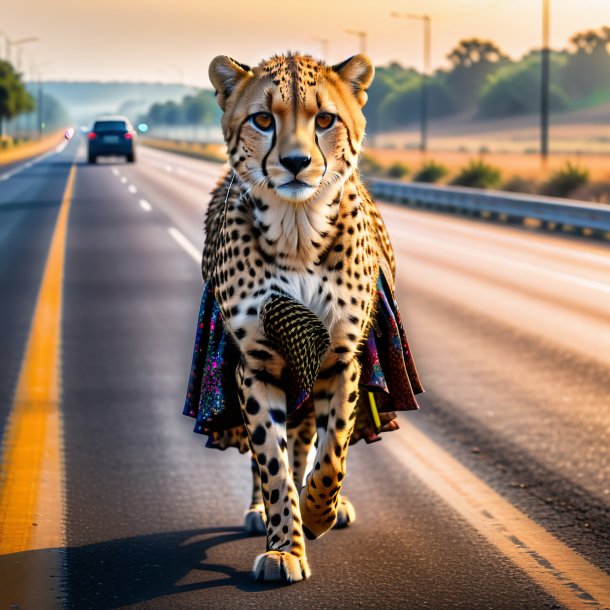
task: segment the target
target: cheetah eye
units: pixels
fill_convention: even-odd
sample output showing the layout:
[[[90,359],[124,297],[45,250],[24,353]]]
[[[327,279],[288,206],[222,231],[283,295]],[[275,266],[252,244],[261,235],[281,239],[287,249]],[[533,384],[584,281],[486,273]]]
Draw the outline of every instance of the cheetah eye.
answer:
[[[322,130],[326,130],[332,127],[336,120],[336,116],[330,113],[323,112],[316,115],[316,128]]]
[[[252,124],[260,130],[264,132],[268,132],[272,129],[274,125],[274,121],[273,117],[270,113],[260,112],[250,116],[250,120]]]

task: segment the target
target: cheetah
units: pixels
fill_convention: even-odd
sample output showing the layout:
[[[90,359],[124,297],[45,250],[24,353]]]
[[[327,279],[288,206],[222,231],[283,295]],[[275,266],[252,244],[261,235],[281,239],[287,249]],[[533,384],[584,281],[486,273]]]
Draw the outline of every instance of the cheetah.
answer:
[[[251,452],[253,481],[252,503],[246,515],[246,530],[266,535],[266,551],[255,559],[253,573],[258,581],[294,583],[310,576],[304,541],[318,538],[334,526],[346,526],[355,519],[355,509],[341,493],[348,446],[359,439],[378,440],[380,432],[397,429],[395,410],[417,409],[416,394],[423,392],[394,300],[395,264],[388,233],[378,210],[360,179],[357,164],[366,129],[362,108],[375,72],[370,59],[360,53],[333,67],[302,53],[277,55],[253,68],[225,56],[215,57],[208,70],[222,114],[222,126],[230,164],[214,191],[206,215],[202,272],[205,283],[184,413],[196,418],[195,431],[207,435],[209,447]],[[308,453],[316,445],[312,469],[306,473]]]

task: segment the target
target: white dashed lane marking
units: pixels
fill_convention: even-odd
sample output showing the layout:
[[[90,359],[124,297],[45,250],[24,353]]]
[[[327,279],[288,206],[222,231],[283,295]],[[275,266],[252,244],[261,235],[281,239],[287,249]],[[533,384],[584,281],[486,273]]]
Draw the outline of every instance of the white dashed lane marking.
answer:
[[[129,185],[128,189],[130,193],[134,194],[137,193],[137,188],[133,185]]]
[[[123,184],[127,183],[127,178],[123,176],[122,178],[121,176],[121,181]]]
[[[420,479],[507,557],[567,608],[610,608],[610,577],[571,549],[512,505],[440,446],[407,421],[402,419],[401,426],[407,430],[388,443],[388,449],[408,469],[415,473]],[[197,264],[201,262],[201,252],[177,229],[171,226],[167,231]],[[558,279],[568,280],[565,274],[552,273]],[[460,248],[472,254],[472,249]],[[590,288],[601,288],[590,284]],[[545,273],[552,270],[544,269]]]
[[[144,199],[140,199],[139,202],[139,203],[141,207],[144,211],[149,212],[152,210],[152,207],[149,202]]]

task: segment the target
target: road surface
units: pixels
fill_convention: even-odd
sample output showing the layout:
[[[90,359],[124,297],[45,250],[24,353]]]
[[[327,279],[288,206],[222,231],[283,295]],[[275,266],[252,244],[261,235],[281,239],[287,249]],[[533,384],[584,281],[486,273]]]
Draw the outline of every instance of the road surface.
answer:
[[[0,529],[6,537],[0,558],[0,607],[39,608],[352,608],[522,608],[603,607],[610,603],[610,331],[610,250],[605,244],[385,205],[381,206],[398,256],[398,301],[426,390],[419,412],[399,415],[402,429],[372,446],[355,445],[350,452],[345,490],[359,513],[355,524],[307,545],[313,578],[292,587],[260,586],[250,579],[253,558],[264,549],[264,539],[244,536],[241,522],[249,500],[249,458],[205,449],[201,437],[192,433],[193,421],[181,415],[202,283],[197,259],[203,243],[203,214],[221,166],[141,147],[136,165],[114,162],[86,165],[83,142],[75,141],[35,163],[0,171],[0,419],[3,431],[3,481],[23,467],[34,478],[21,495],[0,494]],[[41,368],[49,372],[45,412],[34,399],[20,400],[29,376]],[[58,338],[47,349],[54,366],[46,367],[33,354],[35,338],[48,343],[56,325]],[[15,448],[17,438],[29,438],[25,458]],[[44,318],[47,304],[55,302],[58,315]]]

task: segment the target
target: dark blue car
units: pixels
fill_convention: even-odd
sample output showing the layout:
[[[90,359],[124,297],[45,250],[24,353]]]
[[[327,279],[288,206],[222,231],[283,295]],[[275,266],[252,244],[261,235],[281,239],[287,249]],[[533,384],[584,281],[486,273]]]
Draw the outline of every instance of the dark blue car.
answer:
[[[135,162],[135,148],[136,132],[127,118],[118,116],[111,116],[97,119],[88,135],[88,159],[89,163],[96,163],[98,157],[103,156],[124,156],[128,162]]]

